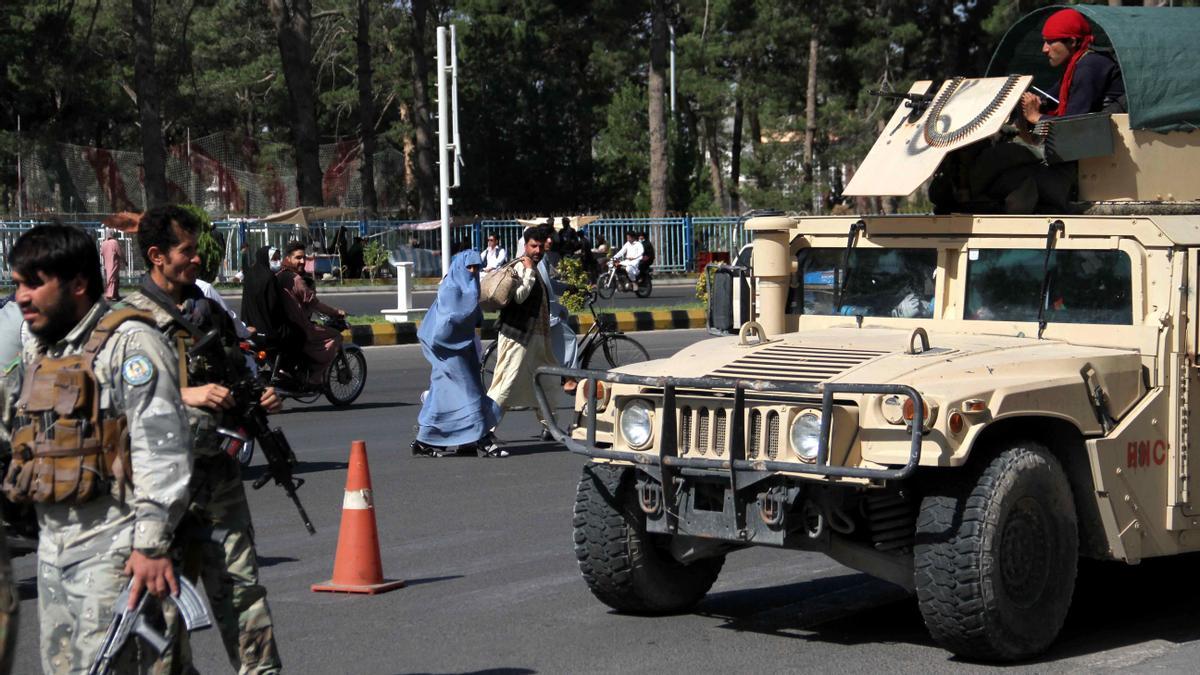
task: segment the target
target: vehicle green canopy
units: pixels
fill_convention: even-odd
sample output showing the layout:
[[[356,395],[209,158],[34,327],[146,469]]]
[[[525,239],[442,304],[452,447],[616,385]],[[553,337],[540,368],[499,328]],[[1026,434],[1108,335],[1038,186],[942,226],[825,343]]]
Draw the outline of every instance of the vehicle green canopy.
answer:
[[[1119,7],[1080,4],[1070,7],[1082,13],[1092,24],[1096,46],[1112,48],[1123,73],[1131,128],[1165,132],[1200,128],[1200,60],[1197,56],[1196,40],[1200,33],[1200,7]],[[1036,10],[1017,21],[1003,37],[993,56],[988,69],[989,76],[1021,73],[1033,75],[1035,85],[1053,95],[1058,94],[1050,88],[1060,79],[1061,69],[1051,69],[1041,50],[1041,28],[1048,16],[1066,6],[1051,6]]]

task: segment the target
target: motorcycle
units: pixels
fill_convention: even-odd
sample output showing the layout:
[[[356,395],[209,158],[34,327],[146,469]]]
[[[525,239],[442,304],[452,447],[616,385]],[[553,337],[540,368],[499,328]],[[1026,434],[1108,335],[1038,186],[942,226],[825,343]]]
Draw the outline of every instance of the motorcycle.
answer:
[[[310,384],[308,376],[309,365],[302,356],[286,353],[266,347],[266,335],[252,335],[249,347],[257,365],[260,380],[266,386],[274,387],[280,397],[293,399],[303,403],[311,403],[323,395],[336,407],[346,407],[357,399],[364,389],[367,375],[367,363],[362,348],[352,343],[343,342],[337,354],[327,367],[321,385]],[[322,317],[317,323],[340,332],[350,325],[342,318]]]
[[[637,282],[635,283],[630,280],[624,266],[620,265],[615,259],[609,259],[608,264],[608,269],[600,274],[596,281],[596,290],[601,299],[610,299],[618,289],[625,292],[633,292],[638,298],[646,298],[650,296],[652,291],[652,266],[645,265],[639,271]]]

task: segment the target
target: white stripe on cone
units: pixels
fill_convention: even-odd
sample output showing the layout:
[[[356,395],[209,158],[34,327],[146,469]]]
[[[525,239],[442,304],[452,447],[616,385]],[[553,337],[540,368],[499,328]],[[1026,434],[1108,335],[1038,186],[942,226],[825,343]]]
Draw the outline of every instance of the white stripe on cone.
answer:
[[[344,492],[343,510],[368,510],[373,508],[372,489],[363,489],[361,490],[348,490]]]

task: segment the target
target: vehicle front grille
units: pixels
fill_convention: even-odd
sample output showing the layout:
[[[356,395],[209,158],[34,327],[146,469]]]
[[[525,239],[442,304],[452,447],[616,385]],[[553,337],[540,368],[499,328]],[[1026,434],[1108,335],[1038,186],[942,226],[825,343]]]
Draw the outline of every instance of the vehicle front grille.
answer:
[[[746,450],[748,459],[754,459],[758,458],[761,447],[761,430],[762,413],[758,410],[752,410],[749,417],[749,439]]]
[[[780,444],[779,431],[780,426],[779,413],[776,411],[770,411],[767,416],[766,453],[768,458],[773,460],[778,457]]]
[[[679,446],[681,454],[687,454],[692,450],[693,446],[692,428],[693,430],[692,409],[686,406],[680,409],[680,421],[681,425],[680,429]]]
[[[888,353],[879,351],[821,348],[776,344],[757,350],[711,372],[710,376],[745,379],[762,379],[804,383],[819,383],[824,382],[861,364]]]
[[[715,420],[713,438],[713,453],[718,457],[724,457],[726,446],[727,420],[727,412],[723,409],[717,409],[715,416]]]
[[[730,409],[695,404],[680,406],[678,422],[678,451],[680,456],[726,458],[732,446]],[[783,410],[768,408],[750,408],[746,411],[744,427],[746,459],[792,460],[785,423],[789,417]]]

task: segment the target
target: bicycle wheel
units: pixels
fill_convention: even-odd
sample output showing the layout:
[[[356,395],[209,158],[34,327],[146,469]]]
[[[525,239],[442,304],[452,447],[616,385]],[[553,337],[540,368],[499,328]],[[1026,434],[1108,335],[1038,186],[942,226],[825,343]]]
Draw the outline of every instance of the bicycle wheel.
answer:
[[[649,353],[641,344],[631,337],[621,334],[610,334],[602,336],[599,346],[610,368],[625,366],[650,360]]]
[[[494,340],[488,344],[483,353],[481,371],[482,386],[485,392],[490,388],[496,364],[498,341]]]
[[[601,275],[597,281],[596,290],[597,295],[602,299],[609,299],[615,294],[617,282],[617,275],[610,271]]]
[[[345,344],[328,368],[324,389],[325,396],[334,406],[341,407],[351,404],[364,391],[367,374],[367,365],[365,355],[357,345]]]

